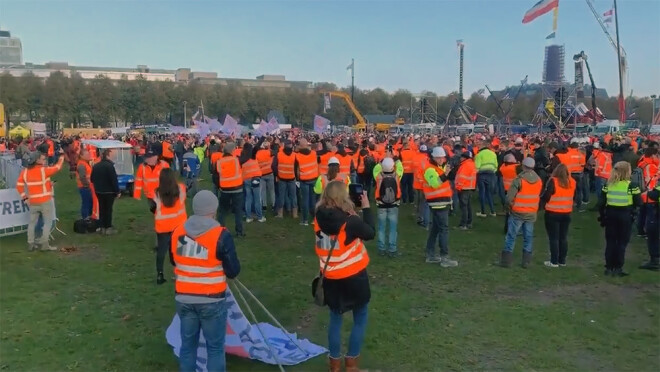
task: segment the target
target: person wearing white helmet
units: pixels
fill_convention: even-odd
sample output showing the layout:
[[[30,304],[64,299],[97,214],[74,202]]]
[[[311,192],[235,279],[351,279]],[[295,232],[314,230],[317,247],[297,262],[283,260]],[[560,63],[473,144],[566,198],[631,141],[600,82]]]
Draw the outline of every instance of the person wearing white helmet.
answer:
[[[350,178],[346,175],[340,173],[340,162],[338,158],[333,156],[334,157],[330,157],[327,164],[328,170],[327,174],[321,174],[317,179],[314,188],[314,192],[320,196],[323,192],[323,191],[329,182],[336,180],[340,180],[348,185],[350,182]]]
[[[458,266],[458,262],[450,259],[448,243],[449,237],[449,210],[452,203],[452,189],[448,177],[451,167],[446,165],[447,157],[445,150],[441,147],[434,147],[431,156],[431,161],[424,173],[424,184],[423,188],[426,200],[431,210],[432,224],[427,241],[426,248],[426,263],[440,263],[442,267],[453,267]],[[435,242],[439,240],[440,255],[436,256]]]
[[[375,198],[378,209],[378,237],[377,246],[379,255],[383,256],[387,255],[392,258],[398,257],[399,253],[397,250],[397,229],[399,212],[399,208],[402,198],[401,176],[395,172],[395,163],[392,158],[386,157],[381,163],[382,172],[376,178]],[[389,223],[389,228],[388,241],[386,245],[386,231]]]

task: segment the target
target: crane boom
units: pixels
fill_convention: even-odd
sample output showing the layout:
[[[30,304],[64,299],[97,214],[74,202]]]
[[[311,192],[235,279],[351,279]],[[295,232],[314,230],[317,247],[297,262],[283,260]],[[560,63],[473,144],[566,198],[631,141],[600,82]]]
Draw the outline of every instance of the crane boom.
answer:
[[[593,4],[592,0],[585,0],[590,9],[600,26],[613,47],[617,50],[617,43],[612,37],[599,14],[596,10]],[[625,49],[621,48],[621,51],[624,56],[626,55],[624,50]]]
[[[321,92],[325,94],[329,94],[331,98],[334,97],[342,98],[346,103],[353,114],[356,118],[358,123],[357,124],[366,126],[366,121],[355,105],[351,99],[349,94],[341,91],[331,91],[327,92]]]

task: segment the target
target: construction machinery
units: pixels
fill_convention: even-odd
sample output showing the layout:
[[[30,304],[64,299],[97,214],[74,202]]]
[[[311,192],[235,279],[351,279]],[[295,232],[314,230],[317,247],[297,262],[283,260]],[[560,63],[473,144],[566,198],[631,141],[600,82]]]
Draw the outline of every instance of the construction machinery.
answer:
[[[473,124],[476,119],[469,111],[465,104],[463,94],[464,48],[463,40],[457,40],[457,46],[459,50],[459,89],[458,96],[449,111],[445,121],[445,129],[449,128],[450,119],[457,114],[462,120],[464,124]]]
[[[584,115],[594,123],[594,124],[600,121],[603,121],[604,117],[597,108],[596,101],[596,88],[595,84],[588,60],[588,57],[583,50],[581,52],[573,56],[573,60],[578,63],[582,62],[586,67],[591,86],[591,101],[592,107],[590,111]]]
[[[352,128],[359,131],[367,131],[367,123],[363,115],[359,111],[353,102],[349,94],[345,92],[341,91],[322,91],[323,95],[328,95],[330,99],[334,97],[343,99],[345,101],[352,113],[356,117],[357,122]],[[390,128],[391,124],[387,123],[377,123],[372,125],[376,131],[383,132],[388,132]]]
[[[493,99],[500,113],[501,117],[497,122],[497,132],[501,131],[501,125],[503,124],[510,125],[510,119],[509,115],[514,107],[515,103],[528,79],[527,74],[523,80],[522,79],[520,85],[510,104],[506,110],[503,107],[504,100],[508,98],[509,96],[508,92],[501,98],[498,99],[491,90],[487,84],[485,87],[489,93],[489,97]]]

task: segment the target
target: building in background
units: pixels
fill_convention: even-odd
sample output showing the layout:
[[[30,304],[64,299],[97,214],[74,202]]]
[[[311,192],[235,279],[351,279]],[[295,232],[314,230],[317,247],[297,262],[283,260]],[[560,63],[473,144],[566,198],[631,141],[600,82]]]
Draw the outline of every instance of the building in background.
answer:
[[[6,66],[21,65],[23,64],[22,45],[20,39],[15,37],[11,37],[11,35],[9,31],[0,30],[0,66]]]

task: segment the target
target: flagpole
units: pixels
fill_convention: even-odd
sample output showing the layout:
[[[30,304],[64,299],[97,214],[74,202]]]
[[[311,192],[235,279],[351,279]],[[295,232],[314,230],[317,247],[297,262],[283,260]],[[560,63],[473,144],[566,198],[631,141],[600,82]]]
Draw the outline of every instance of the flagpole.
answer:
[[[623,74],[621,60],[621,49],[619,35],[618,12],[617,6],[617,2],[618,1],[614,0],[614,11],[616,36],[617,46],[618,68],[619,78],[619,120],[621,124],[625,123],[626,116],[625,109],[625,103],[623,93]]]
[[[351,99],[354,103],[354,60],[352,57],[351,70]]]

